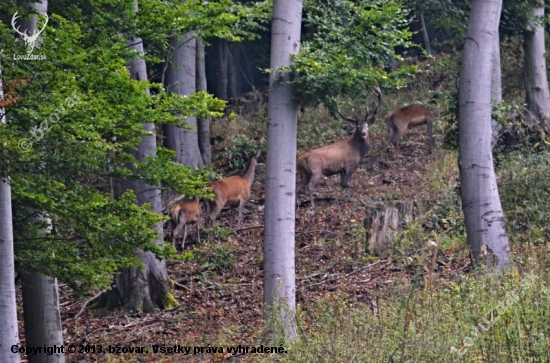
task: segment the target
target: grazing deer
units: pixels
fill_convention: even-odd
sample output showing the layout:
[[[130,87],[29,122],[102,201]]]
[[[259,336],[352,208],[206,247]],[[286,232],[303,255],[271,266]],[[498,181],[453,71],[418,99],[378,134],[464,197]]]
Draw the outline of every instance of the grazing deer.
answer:
[[[428,152],[430,155],[433,151],[433,123],[435,118],[431,110],[419,105],[413,104],[392,111],[385,120],[389,131],[389,134],[386,139],[387,143],[391,143],[395,146],[396,150],[400,153],[399,141],[407,130],[420,125],[427,124],[427,130],[429,138],[428,145]]]
[[[322,176],[331,176],[335,174],[341,174],[341,185],[344,191],[347,189],[348,198],[351,199],[350,186],[349,186],[353,174],[358,167],[360,162],[368,152],[370,148],[368,131],[370,124],[374,123],[375,117],[379,110],[382,98],[382,93],[377,86],[375,93],[378,99],[378,103],[373,113],[370,116],[367,108],[367,114],[363,122],[343,116],[338,110],[336,112],[341,118],[354,124],[356,129],[351,139],[335,143],[307,152],[298,159],[297,167],[301,177],[301,179],[296,188],[296,195],[308,183],[311,205],[312,209],[315,210],[314,197],[313,195],[315,187]]]
[[[202,212],[199,202],[199,197],[196,197],[192,200],[188,200],[175,204],[170,210],[170,214],[172,225],[172,244],[175,250],[176,248],[176,238],[183,228],[184,233],[181,248],[183,251],[185,242],[187,235],[187,224],[196,222],[197,230],[197,239],[200,244],[200,215]]]
[[[207,224],[212,225],[220,213],[223,207],[227,206],[232,207],[238,207],[238,225],[237,230],[241,230],[242,214],[244,205],[250,196],[250,189],[254,179],[255,169],[257,161],[261,154],[261,149],[258,149],[255,155],[249,158],[248,166],[242,176],[231,176],[211,183],[212,192],[214,193],[214,201],[206,201],[207,211]],[[232,208],[231,219],[231,227],[233,226],[234,212]]]

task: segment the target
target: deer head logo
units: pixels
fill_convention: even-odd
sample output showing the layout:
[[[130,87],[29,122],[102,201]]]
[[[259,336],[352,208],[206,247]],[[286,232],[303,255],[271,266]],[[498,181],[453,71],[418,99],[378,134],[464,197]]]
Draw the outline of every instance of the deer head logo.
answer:
[[[11,23],[13,28],[17,33],[21,35],[22,39],[26,42],[26,48],[27,54],[31,54],[33,51],[35,46],[39,39],[39,35],[43,32],[46,26],[49,19],[46,14],[42,15],[45,17],[45,21],[41,30],[36,31],[36,29],[33,34],[29,35],[25,32],[21,32],[18,27],[15,23],[17,18],[19,18],[17,10],[12,19]]]

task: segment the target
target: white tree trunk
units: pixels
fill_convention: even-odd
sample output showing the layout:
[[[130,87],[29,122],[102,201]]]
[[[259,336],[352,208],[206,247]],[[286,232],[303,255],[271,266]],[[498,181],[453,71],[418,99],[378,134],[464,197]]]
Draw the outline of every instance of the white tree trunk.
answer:
[[[550,95],[547,77],[545,53],[545,33],[543,24],[540,23],[540,19],[545,13],[544,4],[541,0],[540,4],[533,4],[531,11],[531,18],[524,33],[524,61],[525,83],[527,110],[529,115],[528,119],[538,124],[540,123],[548,129],[550,126]]]
[[[35,273],[23,273],[21,276],[25,329],[26,345],[36,347],[44,346],[51,347],[55,346],[59,347],[63,345],[62,327],[61,322],[57,280],[54,278]],[[65,355],[59,349],[50,354],[42,353],[28,356],[28,363],[65,363]]]
[[[14,256],[11,194],[11,187],[8,179],[2,180],[0,175],[0,321],[3,322],[0,331],[0,362],[13,363],[20,363],[20,356],[11,352],[11,346],[19,344],[17,312],[16,305],[15,275]],[[4,113],[4,109],[0,108],[0,124],[6,122]],[[3,87],[0,66],[0,99],[3,99]]]
[[[47,347],[60,346],[63,344],[62,328],[60,314],[57,281],[55,278],[41,275],[35,272],[21,274],[23,303],[25,333],[26,345],[30,347],[47,346]],[[44,353],[28,356],[28,363],[65,363],[65,358],[64,353],[59,350],[50,355]],[[37,30],[38,16],[32,16],[22,24],[20,29],[28,34],[32,34]],[[48,1],[42,0],[41,2],[29,3],[21,3],[22,6],[35,9],[38,14],[43,15],[47,13],[48,5]],[[45,222],[48,227],[38,233],[42,237],[48,234],[51,226],[51,220],[42,218],[41,222]]]
[[[499,270],[509,264],[509,246],[505,228],[505,223],[497,186],[491,148],[491,99],[492,55],[502,7],[502,0],[474,0],[473,3],[466,37],[461,69],[459,101],[459,164],[463,207],[468,241],[474,262],[478,260],[485,250],[488,262]]]
[[[280,83],[280,76],[284,81],[289,81],[289,74],[271,73],[270,80],[267,138],[266,185],[264,260],[264,313],[267,324],[266,337],[273,342],[282,334],[285,340],[293,340],[296,335],[295,308],[295,209],[296,173],[296,146],[298,106],[292,99],[292,87],[286,83]],[[290,55],[299,53],[300,45],[301,12],[303,4],[301,0],[275,0],[273,12],[270,67],[272,69],[291,64]],[[274,320],[278,320],[283,323],[283,332],[277,330]]]
[[[157,307],[164,308],[167,296],[170,292],[165,261],[160,261],[150,252],[145,252],[138,248],[134,253],[144,266],[141,270],[135,267],[122,269],[121,273],[116,279],[116,285],[119,293],[121,305],[133,311],[155,312]],[[150,210],[158,214],[162,214],[160,189],[156,186],[152,186],[141,181],[118,181],[116,194],[119,198],[126,189],[133,189],[138,199],[138,204],[150,203]],[[147,156],[156,154],[156,136],[143,136],[137,150],[130,151],[138,161],[144,162]],[[129,70],[132,78],[138,80],[146,80],[147,76],[145,60],[137,58],[130,61]],[[143,41],[139,38],[129,38],[128,43],[130,48],[141,54],[143,53]],[[157,233],[156,244],[163,245],[163,222],[152,227]],[[145,131],[156,134],[155,125],[151,123],[144,123],[143,127]],[[138,11],[137,0],[134,4],[134,11]]]
[[[167,90],[176,94],[183,95],[187,95],[196,92],[196,36],[192,33],[186,33],[182,35],[174,37],[170,42],[171,54],[165,80]],[[182,121],[193,128],[190,130],[186,130],[175,125],[165,125],[163,129],[165,138],[165,146],[168,148],[177,152],[177,161],[182,164],[195,168],[202,164],[202,158],[200,153],[198,137],[197,122],[196,117],[192,117]]]
[[[495,38],[493,42],[492,59],[491,86],[491,97],[493,104],[500,104],[502,101],[502,87],[501,72],[500,49],[500,40],[499,33],[497,30]],[[492,132],[491,145],[492,149],[496,144],[497,140],[502,127],[495,119],[491,119],[491,128]]]
[[[210,132],[209,122],[209,118],[197,118],[198,135],[198,139],[200,151],[204,164],[211,164]],[[207,91],[206,67],[205,58],[205,46],[203,40],[197,37],[196,44],[196,69],[197,73],[196,82],[197,91]]]

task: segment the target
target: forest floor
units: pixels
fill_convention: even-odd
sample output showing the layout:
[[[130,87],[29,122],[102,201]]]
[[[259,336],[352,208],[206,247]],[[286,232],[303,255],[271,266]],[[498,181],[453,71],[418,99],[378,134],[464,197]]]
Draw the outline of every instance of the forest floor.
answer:
[[[156,314],[128,314],[117,311],[111,313],[85,309],[78,318],[63,323],[65,344],[90,346],[83,351],[66,355],[67,362],[170,362],[193,361],[199,362],[254,361],[255,354],[228,354],[225,346],[259,346],[261,341],[263,298],[262,278],[263,218],[265,166],[260,159],[252,189],[252,195],[245,208],[243,229],[222,242],[203,235],[203,241],[199,246],[192,226],[184,249],[202,257],[188,262],[168,261],[168,273],[174,284],[173,293],[180,304],[178,308]],[[297,303],[302,312],[314,307],[317,300],[333,297],[346,299],[350,304],[360,304],[372,310],[398,286],[409,286],[422,280],[430,270],[442,281],[455,279],[459,272],[469,268],[469,260],[465,253],[455,253],[451,250],[439,250],[434,266],[427,263],[428,259],[416,258],[377,257],[366,252],[365,206],[377,201],[400,200],[418,201],[418,186],[425,182],[427,172],[433,163],[444,157],[445,150],[438,150],[432,155],[427,155],[424,132],[423,128],[409,133],[402,142],[403,157],[393,154],[393,150],[382,149],[384,134],[370,135],[373,148],[352,178],[352,200],[336,200],[341,194],[339,177],[335,176],[317,186],[317,212],[310,211],[308,192],[301,192],[296,224],[296,267]],[[153,353],[151,345],[202,347],[224,347],[224,353],[191,355]],[[63,321],[73,317],[82,309],[85,300],[77,299],[68,287],[60,284],[61,313]],[[145,347],[149,354],[106,354],[94,352],[93,345],[102,345],[104,351],[110,346]],[[219,220],[222,224],[229,224],[229,211],[223,210]],[[447,176],[449,185],[456,183],[457,174]],[[168,242],[171,233],[168,229],[165,237]],[[217,160],[216,165],[223,165],[224,160]],[[97,291],[88,295],[89,300]]]

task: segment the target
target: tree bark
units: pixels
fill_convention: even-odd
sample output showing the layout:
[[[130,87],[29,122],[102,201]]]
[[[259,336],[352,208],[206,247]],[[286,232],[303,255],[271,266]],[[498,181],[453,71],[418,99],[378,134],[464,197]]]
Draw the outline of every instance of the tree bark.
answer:
[[[486,262],[500,270],[509,265],[509,246],[505,228],[505,223],[496,181],[491,146],[491,81],[492,55],[502,7],[502,0],[473,0],[462,60],[459,97],[459,161],[462,201],[468,242],[474,264],[478,262],[483,252],[486,252]]]
[[[62,327],[60,313],[57,280],[52,277],[44,276],[35,272],[21,273],[24,320],[26,346],[33,347],[45,346],[50,347],[63,345]],[[65,363],[65,357],[64,352],[57,350],[51,354],[43,353],[28,356],[28,363]],[[37,30],[38,17],[34,15],[22,23],[21,30],[28,34],[32,34]],[[31,8],[41,15],[46,15],[48,7],[48,1],[42,0],[43,1],[32,3],[20,3],[24,7]],[[48,227],[38,233],[42,237],[50,233]],[[47,226],[51,227],[51,220],[44,219]]]
[[[43,346],[50,347],[61,347],[63,343],[62,328],[60,312],[57,280],[55,278],[46,276],[36,273],[23,273],[21,275],[26,346],[39,347]],[[57,349],[50,354],[42,353],[28,356],[28,363],[65,363],[65,358],[64,353]]]
[[[11,187],[9,183],[9,179],[3,179],[0,174],[0,320],[3,326],[0,330],[0,361],[8,363],[20,363],[20,355],[12,353],[10,349],[12,345],[19,345],[18,325],[16,303],[15,276],[12,215],[11,192]],[[0,99],[4,98],[2,80],[1,67],[0,68]],[[6,123],[6,119],[4,113],[4,109],[0,108],[0,123]]]
[[[165,261],[160,261],[150,252],[146,252],[137,248],[133,255],[143,264],[143,268],[128,268],[122,269],[120,274],[116,279],[116,285],[120,304],[131,311],[155,312],[157,308],[165,308],[170,306],[171,297]],[[161,194],[158,186],[152,186],[141,181],[125,181],[119,180],[117,182],[116,195],[118,199],[127,189],[133,189],[139,204],[150,203],[150,211],[161,215]],[[144,162],[147,156],[156,154],[156,136],[143,136],[137,150],[127,150],[140,162]],[[144,60],[139,57],[130,61],[129,68],[132,79],[143,81],[147,79],[146,65]],[[128,41],[130,48],[143,55],[143,43],[141,39],[130,37]],[[157,233],[157,238],[154,242],[160,245],[163,244],[163,222],[152,227]],[[143,127],[145,131],[155,134],[155,125],[151,123],[144,123]],[[134,11],[138,11],[137,1],[134,1]]]
[[[210,130],[208,118],[197,118],[198,134],[198,140],[202,161],[207,165],[211,164]],[[205,56],[205,48],[203,40],[197,37],[196,44],[197,49],[196,54],[196,71],[197,69],[196,85],[197,91],[207,91],[206,67]]]
[[[170,42],[171,54],[165,80],[167,91],[184,96],[196,92],[196,36],[192,33],[187,33],[173,37]],[[193,129],[187,130],[174,125],[164,125],[165,146],[170,149],[177,152],[176,161],[187,166],[195,168],[202,164],[202,160],[199,147],[197,124],[197,120],[194,116],[181,121]]]
[[[425,22],[424,16],[422,12],[419,13],[419,17],[421,28],[421,32],[423,37],[424,47],[427,54],[430,55],[432,54],[431,46]]]
[[[218,80],[218,98],[224,100],[228,100],[228,53],[227,40],[219,39],[218,43],[219,55],[219,59],[220,65],[219,63]]]
[[[390,47],[391,52],[390,56],[388,58],[388,64],[387,68],[388,72],[395,72],[397,69],[397,63],[395,57],[393,56],[395,52],[394,47],[392,46]]]
[[[493,105],[502,103],[502,87],[501,72],[500,49],[500,40],[499,33],[497,30],[495,38],[493,42],[492,61],[491,84],[491,97]],[[492,132],[491,139],[491,148],[493,148],[498,140],[499,134],[502,128],[502,126],[495,120],[491,118],[491,128]]]
[[[413,203],[409,201],[407,202],[399,203],[392,207],[383,205],[367,207],[365,213],[364,226],[366,230],[366,250],[370,253],[380,256],[386,257],[392,251],[396,237],[403,228],[409,226],[412,220],[413,208]]]
[[[545,127],[548,131],[550,127],[550,95],[547,77],[545,53],[545,36],[544,27],[540,19],[545,14],[544,3],[536,0],[532,2],[531,16],[524,32],[524,65],[525,79],[526,99],[528,115],[528,120]]]
[[[270,75],[270,84],[267,135],[266,188],[264,259],[264,316],[266,322],[265,338],[272,343],[282,336],[287,341],[296,338],[295,305],[295,210],[296,174],[296,147],[298,106],[292,99],[292,86],[287,83],[290,77],[288,73],[275,72]],[[301,0],[275,0],[273,13],[270,64],[271,70],[291,63],[290,55],[299,53],[300,45],[301,13],[303,4]],[[278,327],[275,321],[282,322],[282,332]]]
[[[238,87],[238,74],[237,59],[234,50],[230,47],[228,42],[226,42],[227,46],[228,56],[227,55],[228,62],[227,60],[228,66],[228,95],[229,99],[234,99],[239,96]]]

